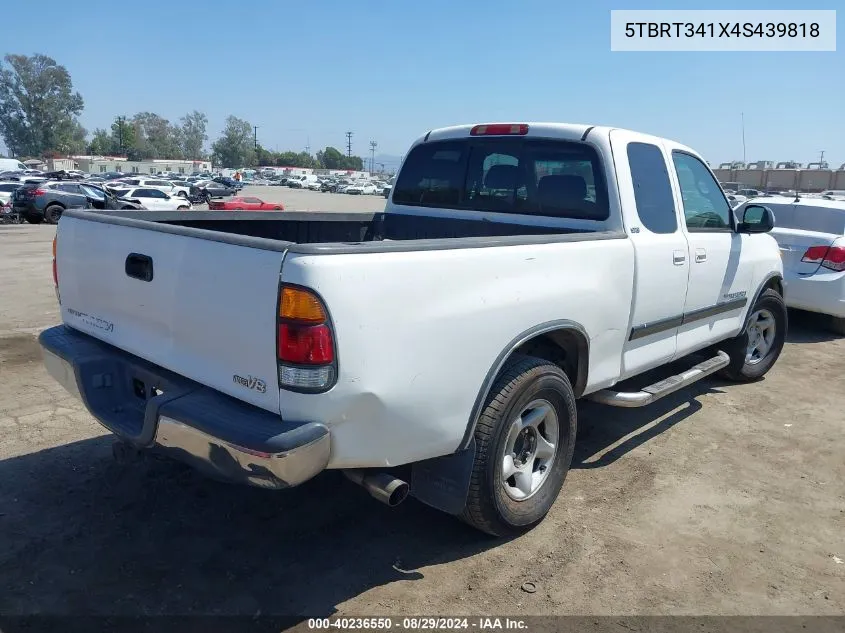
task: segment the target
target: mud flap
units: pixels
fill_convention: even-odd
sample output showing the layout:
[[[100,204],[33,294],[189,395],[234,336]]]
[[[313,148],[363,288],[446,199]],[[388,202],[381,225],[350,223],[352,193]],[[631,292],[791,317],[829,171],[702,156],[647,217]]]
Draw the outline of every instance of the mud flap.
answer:
[[[412,467],[410,494],[422,502],[444,512],[456,515],[461,514],[465,507],[475,456],[476,445],[474,437],[467,449],[456,453],[415,463]]]

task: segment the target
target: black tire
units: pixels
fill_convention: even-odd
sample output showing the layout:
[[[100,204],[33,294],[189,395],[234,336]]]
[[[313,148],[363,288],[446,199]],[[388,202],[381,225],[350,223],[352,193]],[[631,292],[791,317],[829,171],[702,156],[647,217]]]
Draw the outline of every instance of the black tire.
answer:
[[[33,216],[31,215],[24,218],[27,223],[35,225],[41,224],[43,222],[43,218],[39,216]]]
[[[845,318],[831,317],[829,328],[834,333],[845,336]]]
[[[568,377],[559,367],[540,358],[520,356],[512,358],[502,370],[492,388],[475,430],[476,452],[466,506],[461,518],[474,527],[493,536],[511,536],[530,530],[546,516],[557,498],[571,464],[577,432],[576,400]],[[552,405],[558,424],[557,449],[551,461],[550,472],[539,488],[525,500],[513,500],[506,491],[502,465],[508,436],[513,422],[526,406],[539,398]]]
[[[61,205],[54,204],[47,206],[44,212],[44,220],[49,224],[57,224],[64,210],[64,209]]]
[[[731,359],[729,365],[719,372],[720,376],[728,380],[736,382],[749,382],[757,380],[764,376],[771,368],[777,360],[783,348],[788,325],[788,317],[786,305],[781,295],[773,289],[766,289],[751,308],[742,333],[738,336],[725,342],[717,347],[727,353]],[[747,350],[749,342],[749,321],[757,312],[765,309],[773,316],[775,323],[775,329],[773,342],[764,356],[758,360],[747,360]]]

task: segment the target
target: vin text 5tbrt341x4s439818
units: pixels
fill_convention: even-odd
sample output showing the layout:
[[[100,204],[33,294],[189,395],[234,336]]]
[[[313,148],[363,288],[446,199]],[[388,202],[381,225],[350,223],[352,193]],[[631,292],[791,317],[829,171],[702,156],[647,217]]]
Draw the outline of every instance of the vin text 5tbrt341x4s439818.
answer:
[[[694,151],[668,140],[619,129],[564,124],[510,123],[454,127],[431,131],[413,143],[381,214],[263,213],[193,215],[67,211],[57,230],[55,265],[63,323],[40,336],[48,371],[83,400],[94,416],[133,450],[155,449],[222,477],[272,489],[300,484],[326,469],[340,469],[380,500],[394,505],[409,494],[492,535],[526,530],[543,518],[558,496],[573,457],[579,397],[614,406],[643,406],[716,371],[737,382],[758,379],[774,365],[783,345],[788,320],[782,297],[782,267],[769,208],[748,204],[737,218],[710,170]],[[687,357],[689,369],[632,392],[618,386],[626,379]],[[410,464],[409,482],[390,468]]]

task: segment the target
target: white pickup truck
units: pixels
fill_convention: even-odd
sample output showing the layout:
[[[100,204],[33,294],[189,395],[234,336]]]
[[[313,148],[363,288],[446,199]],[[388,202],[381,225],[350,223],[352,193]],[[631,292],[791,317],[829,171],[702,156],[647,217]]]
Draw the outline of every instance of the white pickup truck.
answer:
[[[272,489],[298,485],[326,469],[340,469],[380,500],[395,505],[409,494],[496,536],[526,530],[541,520],[557,498],[573,457],[579,397],[619,407],[644,406],[715,371],[736,382],[756,380],[770,369],[781,352],[787,327],[780,253],[770,234],[775,218],[765,206],[748,204],[737,219],[709,168],[695,152],[677,143],[625,130],[569,124],[523,123],[449,127],[424,134],[410,149],[382,214],[66,212],[58,225],[54,269],[63,323],[40,334],[46,367],[118,438],[118,456],[153,448],[223,478]],[[689,369],[641,389],[623,390],[621,381],[688,356]]]

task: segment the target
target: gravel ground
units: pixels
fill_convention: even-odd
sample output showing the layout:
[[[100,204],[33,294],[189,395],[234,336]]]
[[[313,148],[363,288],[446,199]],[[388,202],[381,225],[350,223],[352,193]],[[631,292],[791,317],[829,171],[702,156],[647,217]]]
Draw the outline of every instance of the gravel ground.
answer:
[[[820,319],[795,312],[784,354],[765,380],[744,386],[706,380],[640,411],[588,405],[581,407],[579,443],[567,483],[549,517],[531,533],[509,541],[491,539],[413,500],[391,511],[335,473],[327,473],[299,488],[279,494],[212,482],[178,464],[153,459],[127,467],[112,462],[109,435],[41,367],[35,334],[59,321],[50,272],[51,226],[0,226],[0,614],[362,614],[610,614],[843,614],[845,610],[845,413],[842,406],[845,340],[825,332]],[[277,193],[291,209],[376,210],[384,199],[300,192],[263,186],[257,195]],[[537,585],[534,594],[520,590],[527,580]]]

